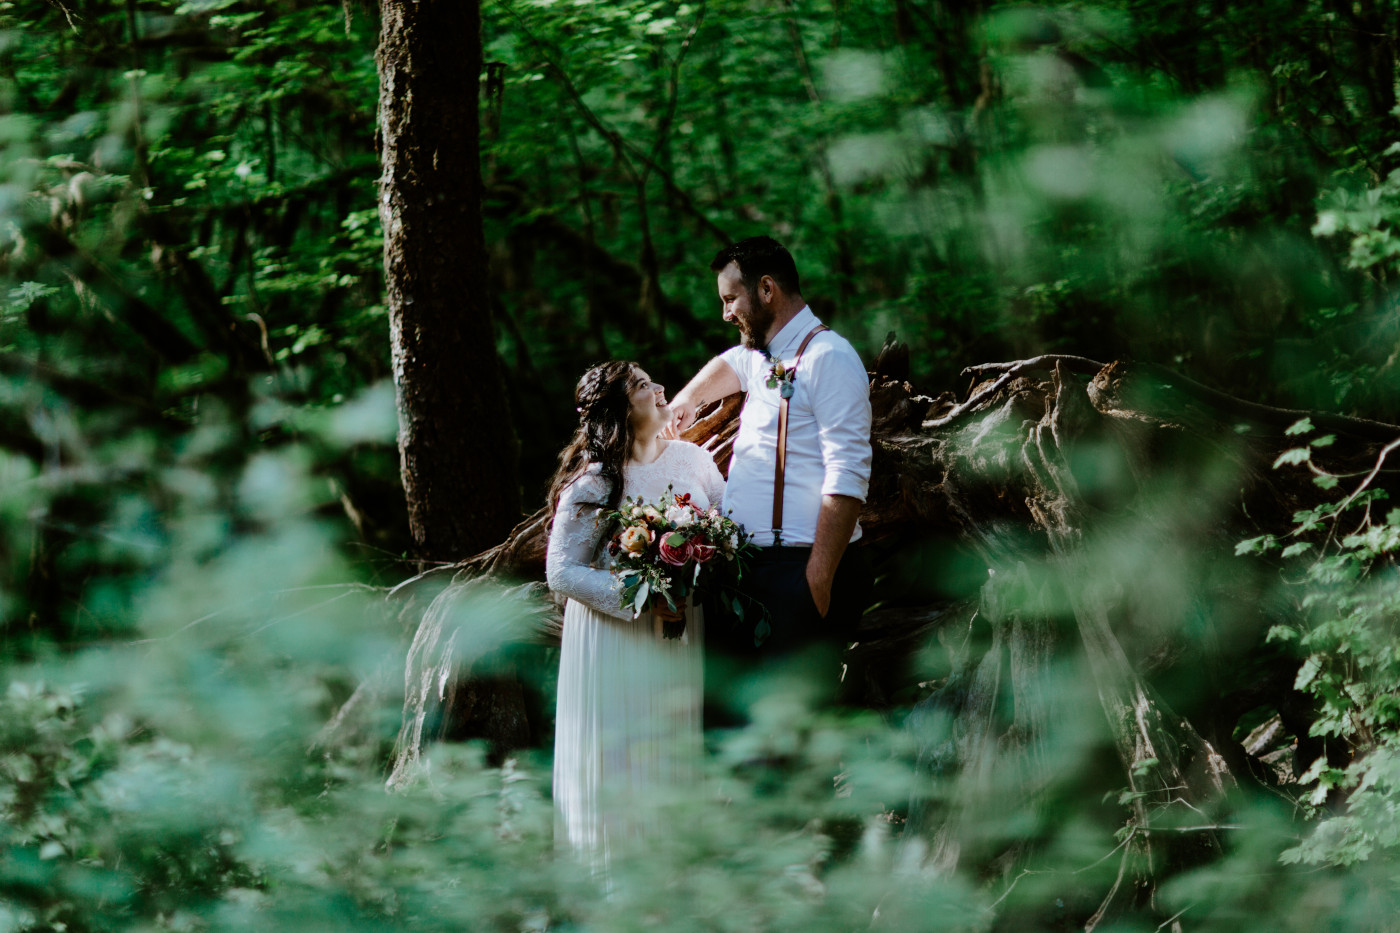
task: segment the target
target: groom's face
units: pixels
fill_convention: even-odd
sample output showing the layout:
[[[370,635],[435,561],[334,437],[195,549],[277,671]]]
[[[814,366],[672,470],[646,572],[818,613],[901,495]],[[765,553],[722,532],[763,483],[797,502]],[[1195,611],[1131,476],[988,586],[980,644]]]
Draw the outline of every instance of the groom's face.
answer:
[[[718,273],[718,290],[723,308],[723,319],[739,327],[743,345],[751,349],[763,349],[766,343],[767,332],[775,317],[772,286],[767,284],[767,280],[760,280],[758,287],[751,289],[745,285],[737,263],[731,262]]]

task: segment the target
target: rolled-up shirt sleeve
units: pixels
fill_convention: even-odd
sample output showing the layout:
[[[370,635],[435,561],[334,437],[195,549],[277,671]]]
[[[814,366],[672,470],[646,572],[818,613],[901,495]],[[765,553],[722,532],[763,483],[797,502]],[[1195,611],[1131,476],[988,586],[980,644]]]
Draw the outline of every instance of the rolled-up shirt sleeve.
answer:
[[[854,353],[835,352],[831,351],[815,354],[810,364],[814,416],[817,423],[824,473],[821,495],[843,495],[865,502],[868,492],[872,458],[871,434],[872,414],[869,396],[869,380],[862,364]]]
[[[741,345],[737,345],[720,354],[719,358],[728,364],[737,376],[740,384],[740,391],[749,392],[749,381],[748,374],[750,363],[750,355],[754,352]]]

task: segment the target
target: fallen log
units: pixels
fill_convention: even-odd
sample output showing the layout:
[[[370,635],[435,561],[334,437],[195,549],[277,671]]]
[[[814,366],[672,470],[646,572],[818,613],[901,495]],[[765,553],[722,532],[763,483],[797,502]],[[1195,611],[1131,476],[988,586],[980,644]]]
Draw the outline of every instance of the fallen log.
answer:
[[[1221,852],[1221,828],[1199,814],[1216,813],[1234,787],[1274,785],[1291,770],[1279,759],[1294,742],[1293,775],[1327,749],[1308,733],[1310,701],[1292,688],[1298,663],[1264,643],[1277,614],[1297,610],[1265,599],[1274,564],[1234,556],[1238,541],[1263,534],[1287,535],[1296,512],[1328,500],[1312,479],[1317,472],[1369,477],[1372,487],[1400,492],[1400,474],[1377,464],[1400,427],[1339,415],[1274,408],[1229,396],[1151,364],[1055,356],[969,367],[975,382],[963,398],[922,396],[906,381],[907,353],[891,340],[871,372],[875,466],[861,522],[878,565],[889,571],[877,606],[867,613],[845,658],[846,698],[873,708],[907,711],[922,769],[944,776],[954,790],[938,804],[914,799],[906,809],[905,837],[926,847],[925,863],[940,872],[968,866],[981,873],[1021,862],[1029,842],[981,839],[967,816],[982,806],[1040,808],[1065,773],[1066,723],[1081,731],[1072,772],[1120,798],[1117,814],[1127,838],[1116,877],[1081,916],[1087,930],[1151,900],[1157,879]],[[542,581],[546,517],[541,510],[517,526],[502,543],[452,569],[456,579],[438,601],[479,580]],[[405,724],[445,697],[451,658],[441,650],[445,612],[429,612],[422,622],[408,674]],[[710,405],[684,437],[710,450],[726,470],[742,398],[733,396]],[[1310,469],[1274,470],[1281,453],[1300,444],[1287,430],[1304,417],[1335,440],[1313,449]],[[400,734],[399,763],[417,757],[422,730]],[[557,640],[559,612],[546,612],[536,637]]]

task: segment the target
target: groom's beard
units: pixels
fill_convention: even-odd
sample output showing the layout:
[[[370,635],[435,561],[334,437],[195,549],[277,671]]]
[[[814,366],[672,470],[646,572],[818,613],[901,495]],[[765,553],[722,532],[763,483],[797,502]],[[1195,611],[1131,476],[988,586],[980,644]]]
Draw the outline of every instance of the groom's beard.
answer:
[[[750,314],[737,316],[743,346],[752,350],[766,351],[766,335],[775,317],[775,312],[771,304],[767,305],[762,304],[758,295],[756,289],[748,289]]]

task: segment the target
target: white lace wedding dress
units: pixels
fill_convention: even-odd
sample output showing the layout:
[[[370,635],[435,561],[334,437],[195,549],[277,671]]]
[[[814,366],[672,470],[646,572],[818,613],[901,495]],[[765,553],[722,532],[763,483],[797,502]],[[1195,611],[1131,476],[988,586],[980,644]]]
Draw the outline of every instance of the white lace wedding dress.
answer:
[[[597,869],[606,870],[610,859],[627,841],[642,838],[656,823],[657,808],[666,798],[683,792],[698,779],[701,732],[703,618],[698,607],[687,608],[685,634],[681,639],[662,639],[649,612],[635,619],[621,605],[605,552],[610,530],[597,503],[608,502],[608,483],[594,471],[585,473],[561,493],[548,543],[546,576],[552,589],[566,596],[558,688],[553,776],[557,839]],[[654,462],[625,468],[623,495],[654,502],[671,488],[674,494],[689,493],[695,506],[707,508],[722,501],[724,482],[709,454],[694,444],[672,440]]]

